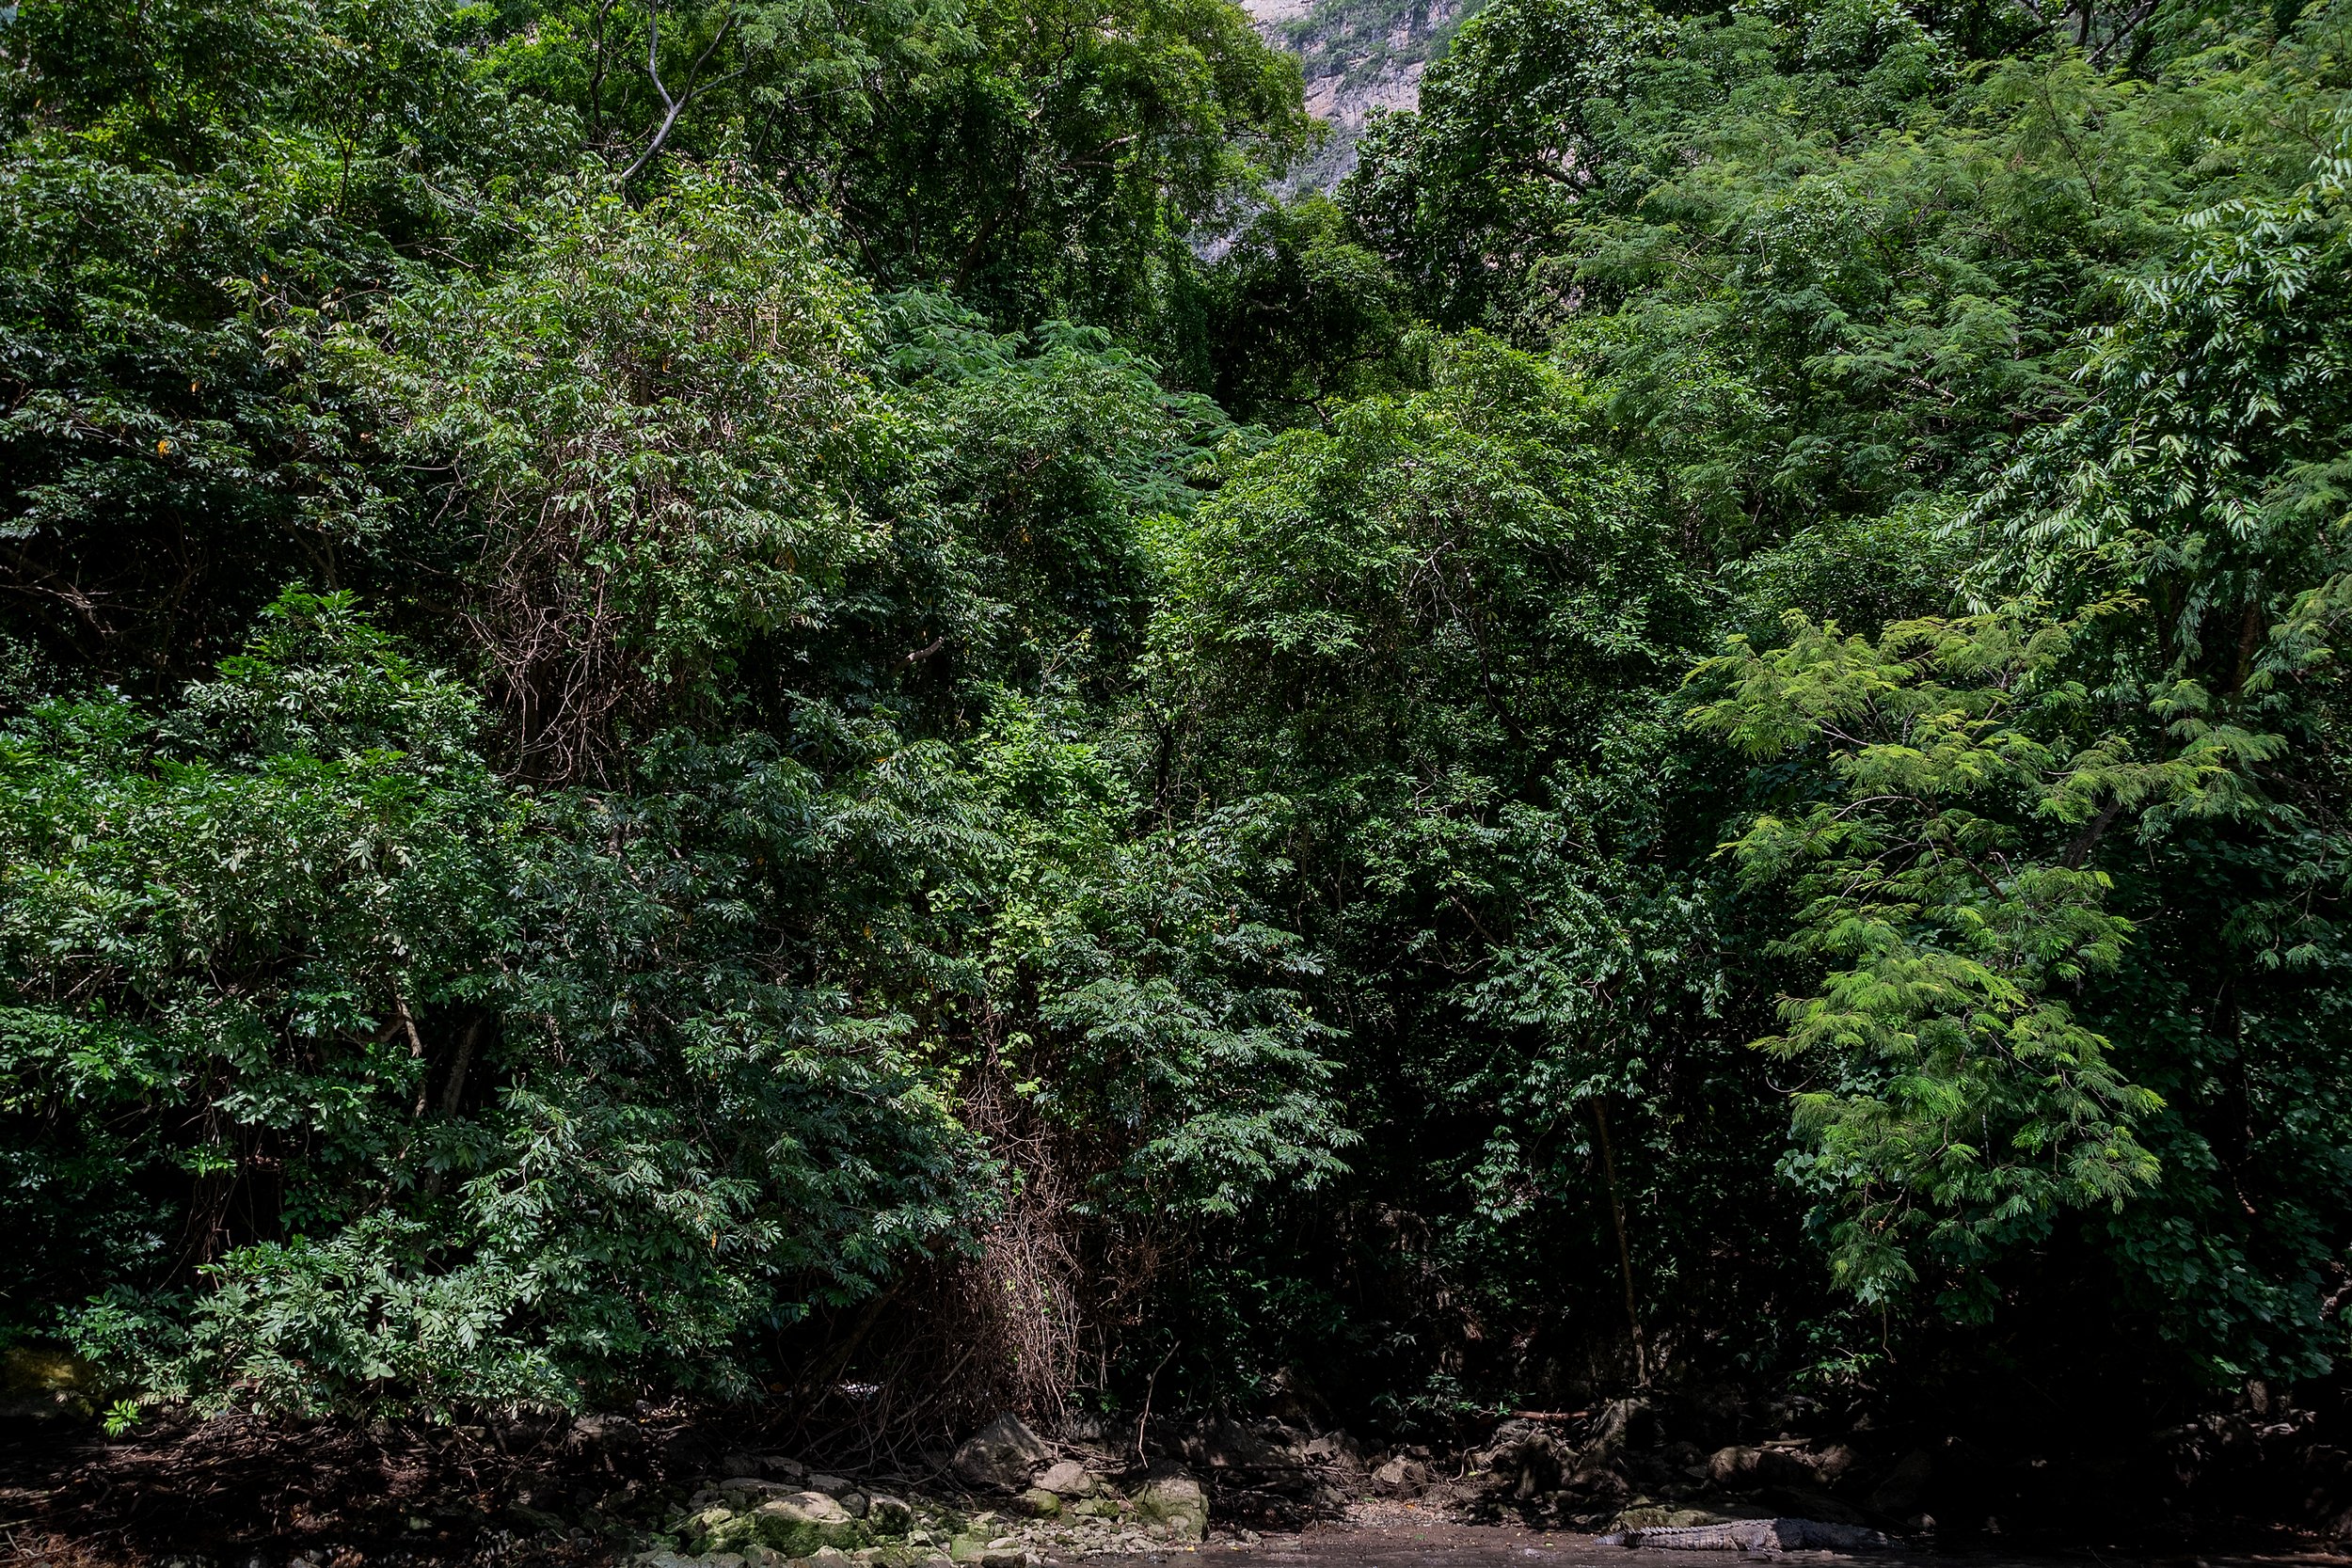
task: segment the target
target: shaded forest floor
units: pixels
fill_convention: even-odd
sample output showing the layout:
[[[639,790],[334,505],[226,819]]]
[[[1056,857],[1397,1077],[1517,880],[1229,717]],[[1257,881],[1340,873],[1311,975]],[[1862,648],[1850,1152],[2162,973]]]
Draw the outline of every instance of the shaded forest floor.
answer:
[[[57,1565],[210,1563],[229,1568],[469,1562],[612,1562],[684,1495],[680,1479],[705,1463],[708,1443],[681,1411],[659,1409],[627,1421],[582,1421],[546,1430],[269,1423],[234,1418],[151,1429],[114,1441],[40,1421],[0,1426],[0,1517],[13,1559]]]
[[[501,1428],[270,1423],[240,1418],[157,1425],[115,1440],[61,1420],[0,1422],[0,1561],[67,1568],[339,1568],[467,1563],[599,1564],[625,1562],[726,1451],[756,1437],[740,1423],[715,1423],[682,1407],[646,1407],[630,1417]],[[1579,1532],[1464,1522],[1441,1503],[1366,1499],[1302,1532],[1155,1551],[1142,1560],[1160,1564],[1206,1558],[1273,1568],[1717,1568],[1766,1560],[1736,1554],[1629,1550]],[[2352,1562],[2352,1559],[2283,1533],[2226,1555],[2098,1549],[1874,1554],[1866,1560],[1891,1568],[1931,1562],[1990,1568],[2266,1568]],[[1865,1561],[1836,1553],[1790,1552],[1789,1564]]]

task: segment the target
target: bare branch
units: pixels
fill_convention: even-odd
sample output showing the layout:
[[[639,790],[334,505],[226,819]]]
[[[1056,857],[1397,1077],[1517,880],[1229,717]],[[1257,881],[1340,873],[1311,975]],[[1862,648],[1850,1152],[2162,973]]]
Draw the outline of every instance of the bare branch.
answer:
[[[2094,67],[2104,65],[2108,55],[2118,45],[2134,40],[2157,7],[2158,0],[2144,0],[2122,26],[2090,54],[2090,61]]]
[[[660,7],[658,3],[648,7],[648,76],[665,106],[665,116],[645,150],[620,177],[624,184],[642,171],[660,150],[686,106],[694,99],[701,71],[732,30],[738,16],[731,10],[706,48],[694,61],[679,95],[674,100],[659,73],[659,31]]]

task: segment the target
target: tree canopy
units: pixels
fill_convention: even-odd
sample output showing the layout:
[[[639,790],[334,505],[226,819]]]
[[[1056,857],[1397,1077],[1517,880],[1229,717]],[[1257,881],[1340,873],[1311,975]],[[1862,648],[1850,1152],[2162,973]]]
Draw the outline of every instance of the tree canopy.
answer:
[[[2341,626],[2352,609],[2352,92],[2347,7],[2080,6],[1490,0],[1332,193],[1275,194],[1316,142],[1298,71],[1228,0],[24,1],[0,15],[0,1340],[68,1343],[129,1401],[345,1416],[693,1397],[823,1402],[854,1363],[895,1390],[894,1420],[1128,1402],[1156,1384],[1236,1405],[1300,1377],[1401,1433],[1663,1377],[1858,1398],[2028,1384],[2062,1402],[2165,1403],[2339,1366],[2352,1237],[2352,988]]]

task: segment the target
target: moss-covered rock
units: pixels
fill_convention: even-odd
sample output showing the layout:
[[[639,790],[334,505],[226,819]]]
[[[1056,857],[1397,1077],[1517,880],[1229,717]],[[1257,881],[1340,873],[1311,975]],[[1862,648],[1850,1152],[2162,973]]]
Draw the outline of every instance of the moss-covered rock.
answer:
[[[701,1510],[680,1523],[677,1532],[683,1545],[690,1554],[700,1556],[724,1552],[739,1552],[755,1544],[758,1536],[751,1517],[723,1505],[714,1505]]]
[[[1153,1478],[1138,1490],[1135,1498],[1138,1513],[1152,1526],[1164,1527],[1169,1541],[1196,1543],[1205,1539],[1208,1511],[1205,1494],[1197,1480],[1177,1472]]]
[[[1730,1516],[1701,1509],[1673,1507],[1668,1505],[1633,1506],[1619,1513],[1610,1527],[1613,1531],[1623,1531],[1664,1528],[1690,1528],[1728,1522]]]
[[[868,1528],[834,1498],[818,1492],[807,1491],[772,1498],[761,1504],[752,1515],[757,1539],[787,1557],[806,1558],[827,1549],[846,1554],[870,1544]]]

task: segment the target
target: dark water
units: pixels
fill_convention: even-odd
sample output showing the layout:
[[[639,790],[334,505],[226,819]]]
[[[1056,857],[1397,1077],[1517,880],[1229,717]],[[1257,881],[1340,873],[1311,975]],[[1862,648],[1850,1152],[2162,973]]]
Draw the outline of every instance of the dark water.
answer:
[[[2352,1559],[2316,1551],[2217,1556],[2185,1553],[2157,1556],[2090,1549],[2036,1554],[1974,1550],[1947,1553],[1888,1552],[1859,1554],[1810,1551],[1766,1554],[1637,1549],[1603,1544],[1594,1536],[1513,1528],[1466,1525],[1400,1513],[1294,1536],[1268,1537],[1253,1545],[1210,1544],[1189,1550],[1158,1551],[1137,1559],[1092,1559],[1093,1568],[1138,1562],[1174,1568],[1758,1568],[1770,1562],[1787,1568],[2347,1568]]]

